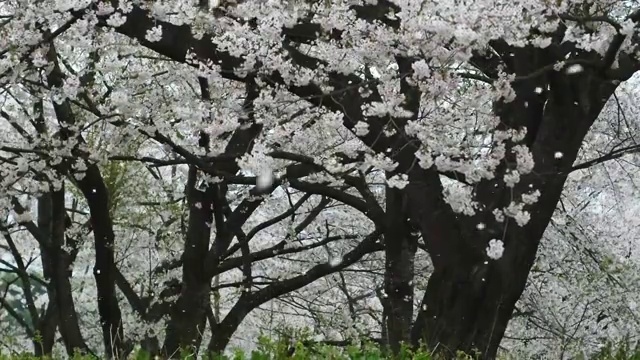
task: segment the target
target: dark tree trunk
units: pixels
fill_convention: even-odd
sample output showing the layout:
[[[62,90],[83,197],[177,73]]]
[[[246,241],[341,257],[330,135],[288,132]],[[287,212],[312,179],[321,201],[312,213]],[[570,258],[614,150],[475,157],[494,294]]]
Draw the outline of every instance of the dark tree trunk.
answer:
[[[183,261],[182,288],[179,298],[172,310],[170,320],[167,326],[167,333],[162,353],[169,357],[179,357],[182,350],[197,355],[206,325],[206,315],[210,307],[210,285],[211,279],[205,270],[205,260],[208,254],[213,218],[213,196],[214,186],[207,186],[205,192],[197,189],[196,167],[191,167],[189,171],[189,177],[186,190],[188,199],[189,211],[189,221],[183,254]]]
[[[548,222],[555,209],[556,202],[561,192],[548,189],[547,196],[537,205],[542,208],[525,228],[510,227],[503,239],[505,246],[503,257],[498,260],[492,260],[481,256],[480,252],[470,253],[460,247],[460,254],[448,257],[448,261],[436,268],[429,280],[422,306],[412,332],[413,343],[417,344],[421,341],[447,356],[455,358],[455,352],[448,353],[448,349],[461,350],[471,354],[478,352],[481,359],[494,359],[516,303],[524,290],[529,272],[534,262],[538,246]]]
[[[94,235],[95,256],[94,275],[96,280],[98,309],[103,336],[103,341],[105,348],[105,356],[110,357],[121,358],[124,351],[124,335],[120,310],[115,290],[115,282],[114,235],[112,222],[109,210],[109,194],[99,170],[96,165],[90,164],[82,179],[77,180],[78,186],[87,200],[90,210],[92,228]]]
[[[411,340],[410,331],[413,319],[414,267],[415,254],[417,249],[417,237],[412,234],[412,230],[404,211],[404,199],[402,190],[386,187],[386,204],[387,222],[384,236],[385,252],[385,267],[383,305],[386,316],[385,326],[390,350],[394,353],[399,353],[402,343],[409,344]]]
[[[523,227],[517,226],[512,218],[499,223],[485,214],[467,218],[457,218],[441,200],[424,201],[440,186],[434,178],[431,182],[432,187],[414,184],[409,185],[412,220],[419,224],[429,246],[435,269],[430,278],[422,306],[412,332],[413,343],[423,342],[448,358],[455,358],[455,350],[475,353],[482,359],[494,359],[516,304],[523,291],[541,239],[559,200],[567,176],[576,158],[584,137],[615,89],[614,85],[599,78],[589,70],[583,75],[570,77],[564,74],[550,74],[547,79],[550,89],[545,102],[537,106],[522,99],[503,105],[499,114],[504,124],[516,124],[523,119],[531,122],[525,124],[530,129],[536,129],[526,137],[535,161],[534,171],[522,177],[522,181],[511,190],[498,180],[480,182],[476,198],[489,210],[507,206],[512,199],[537,188],[541,193],[538,202],[527,207],[532,219]],[[488,259],[484,248],[490,238],[502,239],[506,251],[499,260]],[[481,221],[487,223],[487,230],[481,231],[474,228]],[[428,203],[437,204],[430,210]],[[562,153],[561,157],[554,156],[558,152]]]
[[[64,186],[62,189],[42,195],[38,201],[38,226],[41,238],[40,245],[42,250],[42,258],[45,278],[49,279],[47,290],[50,303],[45,316],[47,320],[42,326],[43,340],[48,344],[53,341],[53,336],[50,332],[57,326],[61,335],[67,354],[71,356],[78,352],[88,354],[89,350],[84,340],[81,332],[72,294],[70,279],[71,273],[69,269],[73,261],[72,255],[63,250],[65,231],[65,217],[66,213],[64,199]]]
[[[421,340],[430,347],[455,359],[455,353],[447,353],[448,349],[462,350],[470,354],[478,352],[483,360],[494,358],[514,308],[524,289],[530,269],[534,262],[541,232],[528,234],[520,232],[508,242],[522,242],[520,246],[508,248],[501,259],[497,261],[473,262],[456,261],[434,271],[429,281],[423,301],[424,311],[420,311],[413,330],[413,339],[416,344]]]
[[[37,328],[40,338],[34,352],[35,356],[38,357],[51,356],[52,351],[55,341],[55,337],[57,326],[57,310],[55,301],[49,301],[43,315],[39,320]]]
[[[206,312],[210,305],[209,300],[210,289],[208,285],[204,284],[185,284],[179,298],[173,308],[167,329],[163,352],[166,357],[173,358],[180,358],[183,352],[196,355],[201,344],[202,339],[206,326]]]

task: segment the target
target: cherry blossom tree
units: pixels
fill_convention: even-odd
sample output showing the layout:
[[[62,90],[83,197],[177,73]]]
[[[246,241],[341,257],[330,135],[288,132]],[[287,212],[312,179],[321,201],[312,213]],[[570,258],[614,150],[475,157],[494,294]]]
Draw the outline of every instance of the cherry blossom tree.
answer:
[[[507,335],[503,345],[516,352],[523,351],[522,356],[535,357],[540,355],[569,358],[573,354],[592,354],[608,343],[618,347],[627,342],[633,345],[637,340],[638,309],[634,299],[637,292],[638,275],[637,238],[634,217],[637,186],[637,154],[624,154],[617,149],[636,149],[637,122],[630,120],[638,113],[636,79],[617,89],[614,101],[609,102],[585,139],[579,158],[580,165],[590,165],[572,173],[567,181],[560,203],[548,228],[524,294],[519,303]]]
[[[39,247],[44,276],[40,281],[47,284],[50,312],[43,314],[47,331],[37,329],[46,340],[33,346],[50,353],[57,326],[68,353],[96,350],[95,333],[80,326],[98,320],[75,310],[71,292],[87,293],[88,288],[71,289],[70,278],[74,261],[89,233],[94,236],[93,265],[97,295],[97,307],[104,351],[108,356],[121,357],[139,343],[146,350],[174,356],[183,348],[201,348],[207,320],[209,342],[203,346],[210,351],[222,351],[237,327],[252,309],[271,299],[352,264],[366,254],[380,250],[379,231],[357,225],[367,218],[352,215],[340,222],[340,209],[331,199],[283,186],[283,182],[327,170],[308,156],[343,146],[343,138],[330,133],[316,147],[304,144],[305,155],[285,151],[271,152],[267,160],[263,151],[274,140],[268,136],[255,139],[263,125],[244,126],[255,117],[253,108],[259,94],[253,86],[236,86],[229,82],[210,87],[205,79],[192,76],[191,69],[183,66],[170,67],[171,73],[144,54],[130,57],[101,51],[88,44],[89,57],[74,60],[77,51],[61,40],[59,48],[49,42],[45,54],[52,68],[42,69],[45,63],[37,63],[7,88],[8,105],[3,115],[11,129],[3,141],[5,183],[3,187],[7,209],[13,210],[2,215],[9,248],[13,247],[9,235],[29,233]],[[276,266],[265,266],[275,257],[311,257],[321,247],[332,249],[332,259],[321,258],[309,268],[287,267],[286,274]],[[209,307],[211,290],[241,288],[240,294],[225,294],[230,303],[224,317],[216,316]],[[166,118],[166,134],[143,123],[128,124],[129,116],[147,108],[149,120]],[[230,121],[227,129],[217,126],[206,134],[196,131],[211,110]],[[327,122],[318,122],[317,126],[279,130],[298,138],[325,131]],[[22,240],[23,248],[10,251],[19,271],[28,273],[21,260],[33,242]],[[34,309],[31,324],[22,322],[27,336],[33,339],[40,318]],[[289,116],[304,123],[324,115],[311,112],[299,119],[299,108]],[[110,34],[96,33],[94,41],[106,44],[114,41]],[[235,163],[237,151],[250,152],[253,145],[261,149]],[[149,104],[158,98],[174,99],[163,108]],[[196,89],[190,105],[180,104],[194,85]],[[130,66],[150,66],[150,71],[124,71]],[[211,285],[212,278],[227,275],[218,285]],[[130,306],[123,308],[116,286]],[[153,87],[159,79],[170,87]],[[144,260],[139,253],[146,250],[152,254]],[[38,207],[34,213],[29,205],[35,199]],[[22,294],[31,301],[27,284]],[[263,234],[276,224],[279,231]],[[82,215],[77,221],[66,213]],[[139,267],[146,260],[150,271]],[[150,240],[156,241],[153,249],[148,249]],[[166,321],[164,332],[156,330]],[[269,211],[255,213],[261,206]],[[139,96],[140,103],[128,100]],[[134,331],[125,332],[125,323]],[[282,167],[292,161],[297,165]],[[133,285],[130,276],[138,277]]]
[[[200,348],[208,320],[211,334],[208,350],[221,351],[250,309],[355,263],[368,253],[384,250],[385,271],[381,295],[387,341],[394,352],[402,342],[426,345],[446,355],[457,350],[480,353],[481,358],[494,358],[528,279],[542,239],[556,209],[569,173],[636,150],[635,146],[612,150],[608,155],[575,163],[583,141],[618,87],[638,70],[636,23],[640,18],[635,1],[515,1],[486,0],[452,2],[374,1],[237,1],[225,3],[133,2],[112,0],[91,2],[43,2],[36,8],[13,2],[4,3],[1,75],[9,109],[4,114],[13,131],[6,136],[3,199],[15,222],[26,228],[42,247],[43,267],[57,271],[59,287],[74,256],[73,241],[64,239],[66,186],[73,185],[86,203],[87,228],[93,235],[97,304],[106,354],[121,356],[129,350],[116,285],[142,320],[153,323],[168,315],[162,352],[172,356],[181,348]],[[116,266],[117,230],[111,210],[114,196],[103,175],[105,163],[134,162],[145,176],[176,181],[157,186],[165,204],[181,200],[186,210],[177,217],[158,214],[151,227],[182,227],[180,279],[162,289],[161,302],[134,295]],[[251,255],[252,240],[244,225],[273,197],[294,204],[308,196],[317,199],[320,210],[334,202],[351,208],[357,241],[338,258],[286,279],[256,285],[248,259],[262,260],[273,255]],[[209,315],[212,278],[238,266],[244,291],[222,321]],[[433,268],[422,299],[415,299],[416,254],[421,246],[429,255]],[[37,222],[48,220],[51,235],[40,235],[26,211],[24,193],[39,197]],[[310,236],[316,243],[331,242],[333,227],[318,225]],[[320,220],[292,220],[293,237]],[[59,288],[48,294],[60,306],[71,291]],[[99,123],[102,145],[91,144],[86,136]],[[146,146],[127,148],[136,139]],[[272,225],[266,220],[254,233]],[[230,251],[242,255],[224,260]],[[348,235],[341,224],[340,239]],[[59,254],[63,243],[72,247]],[[74,347],[85,348],[79,337]]]

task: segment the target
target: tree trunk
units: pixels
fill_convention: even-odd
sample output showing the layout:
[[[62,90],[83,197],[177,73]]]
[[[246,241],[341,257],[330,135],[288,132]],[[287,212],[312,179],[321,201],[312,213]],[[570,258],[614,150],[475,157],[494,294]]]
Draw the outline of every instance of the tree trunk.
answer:
[[[559,200],[566,179],[576,158],[584,137],[616,87],[587,71],[579,76],[570,76],[554,73],[548,76],[550,90],[545,101],[538,105],[521,98],[503,106],[499,114],[503,124],[518,124],[524,118],[528,129],[535,132],[529,133],[526,140],[534,158],[535,166],[532,172],[521,177],[521,181],[513,188],[507,188],[500,178],[478,184],[476,198],[484,207],[482,214],[472,217],[455,216],[442,199],[433,199],[434,193],[440,194],[442,189],[434,173],[415,171],[410,177],[412,181],[407,187],[412,221],[419,225],[429,248],[435,269],[429,281],[423,304],[412,330],[412,340],[415,346],[421,341],[447,358],[455,358],[457,350],[475,354],[481,359],[494,359],[516,304],[523,291],[541,239]],[[510,217],[501,222],[490,216],[492,209],[503,209],[513,199],[520,199],[522,194],[529,193],[536,188],[541,194],[537,202],[526,207],[531,217],[527,225],[519,226]],[[505,248],[503,256],[497,260],[489,259],[484,248],[491,238],[502,240]],[[480,231],[475,226],[480,222],[485,222],[488,229]]]
[[[401,348],[402,343],[409,344],[411,340],[410,331],[413,319],[414,267],[415,254],[417,249],[417,238],[412,235],[411,227],[407,220],[403,207],[403,192],[398,189],[387,187],[386,192],[386,210],[388,222],[384,236],[385,260],[384,291],[383,307],[387,316],[385,323],[388,345],[393,354],[398,354]]]
[[[163,351],[164,356],[170,358],[181,358],[183,352],[190,354],[197,355],[206,326],[206,310],[210,306],[209,299],[209,287],[205,284],[191,284],[187,285],[183,285],[183,290],[179,298],[174,306],[166,332],[166,336]]]
[[[183,255],[183,264],[182,287],[179,298],[173,308],[167,330],[163,352],[168,357],[179,357],[182,351],[196,355],[200,346],[206,323],[206,315],[210,307],[210,293],[211,279],[205,271],[205,261],[209,248],[213,216],[212,203],[214,187],[209,185],[204,192],[197,189],[196,167],[191,167],[189,171],[189,177],[186,188],[189,207],[189,221]]]
[[[115,236],[113,230],[113,226],[109,210],[109,194],[99,170],[95,164],[89,164],[83,178],[77,180],[78,186],[87,200],[90,209],[91,223],[94,235],[95,261],[93,272],[96,280],[98,309],[102,331],[106,357],[121,358],[124,350],[124,332],[122,324],[121,314],[115,290],[115,278],[114,271],[115,267],[114,244]]]
[[[51,316],[48,309],[45,318],[50,317],[54,324],[43,324],[43,340],[49,341],[49,333],[52,326],[54,333],[56,323],[60,332],[67,354],[72,357],[77,352],[88,354],[89,350],[82,336],[72,294],[72,289],[70,281],[71,272],[69,268],[72,262],[71,255],[63,249],[65,234],[65,217],[66,213],[64,199],[64,186],[62,189],[42,195],[38,201],[38,227],[41,235],[40,244],[42,250],[42,259],[45,278],[50,279],[47,289],[51,310],[56,312]]]
[[[40,338],[34,352],[36,357],[52,356],[52,351],[55,341],[55,337],[57,326],[57,309],[54,300],[48,302],[44,315],[39,319],[39,323],[37,324],[37,328]]]
[[[555,183],[555,189],[547,187],[547,194],[539,204],[539,210],[525,228],[510,227],[503,240],[506,245],[504,254],[498,261],[479,256],[477,252],[473,255],[465,254],[465,249],[460,249],[461,255],[450,257],[450,262],[436,268],[430,278],[423,301],[423,307],[418,316],[412,332],[412,342],[417,345],[420,341],[448,357],[455,358],[456,354],[448,349],[453,349],[471,354],[478,354],[481,359],[494,359],[516,303],[524,290],[529,273],[535,259],[539,243],[554,210],[562,188],[561,184]]]

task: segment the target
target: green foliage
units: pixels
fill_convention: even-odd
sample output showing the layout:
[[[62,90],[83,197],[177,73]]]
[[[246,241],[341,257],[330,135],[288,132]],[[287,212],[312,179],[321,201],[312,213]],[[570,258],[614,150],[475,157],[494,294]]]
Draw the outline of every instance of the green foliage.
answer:
[[[597,354],[590,360],[640,360],[640,344],[631,345],[631,343],[627,341],[616,345],[612,343],[609,343]]]
[[[352,344],[345,347],[341,347],[319,343],[309,343],[307,339],[292,343],[286,335],[276,340],[261,336],[258,340],[257,349],[249,353],[240,349],[233,350],[230,354],[218,355],[211,355],[203,358],[211,360],[342,360],[441,360],[436,356],[432,356],[431,352],[426,350],[414,350],[404,346],[397,356],[387,356],[383,350],[377,344],[371,343]],[[580,356],[572,357],[579,360],[640,360],[640,345],[631,345],[627,343],[617,345],[609,344],[593,357],[587,358]],[[14,354],[10,356],[0,354],[0,360],[54,360],[54,358],[37,358],[30,354]],[[128,359],[143,360],[151,360],[155,358],[141,350],[131,355]],[[475,360],[476,356],[458,353],[455,360]],[[78,354],[73,357],[74,360],[95,360],[93,356],[83,356]],[[196,358],[184,351],[179,358],[186,360]]]

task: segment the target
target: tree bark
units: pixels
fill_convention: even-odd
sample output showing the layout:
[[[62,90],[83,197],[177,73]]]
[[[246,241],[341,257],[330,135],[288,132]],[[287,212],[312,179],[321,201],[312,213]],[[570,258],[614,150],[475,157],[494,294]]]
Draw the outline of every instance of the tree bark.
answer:
[[[53,347],[55,342],[55,336],[57,328],[57,310],[55,301],[49,301],[46,309],[43,315],[38,321],[37,328],[40,338],[34,352],[36,357],[40,357],[51,356]]]
[[[413,320],[413,308],[414,288],[413,284],[415,255],[417,248],[417,237],[412,234],[412,229],[405,215],[403,191],[387,186],[386,191],[386,204],[387,222],[384,235],[385,265],[383,305],[386,316],[385,326],[388,337],[388,344],[392,353],[396,354],[400,351],[402,344],[410,344],[411,339],[410,334],[411,325]]]
[[[78,186],[87,200],[90,209],[91,223],[94,235],[95,263],[93,271],[96,281],[98,309],[103,336],[103,341],[105,348],[105,356],[120,358],[124,351],[124,333],[119,305],[115,290],[115,267],[114,244],[115,237],[109,207],[109,194],[99,170],[95,164],[89,164],[83,178],[77,180]]]
[[[207,185],[204,191],[197,189],[196,167],[192,166],[189,171],[189,177],[186,188],[189,208],[189,220],[183,253],[183,261],[182,288],[179,298],[173,308],[167,330],[163,351],[164,355],[170,357],[179,357],[182,351],[186,351],[192,354],[197,354],[206,325],[206,314],[210,307],[210,287],[211,279],[205,270],[205,261],[209,248],[213,215],[213,192],[216,187]]]
[[[73,261],[70,254],[62,249],[65,242],[65,217],[66,213],[64,199],[64,185],[62,189],[42,195],[38,200],[38,227],[40,231],[40,244],[42,251],[42,259],[45,278],[50,279],[47,289],[50,305],[46,315],[52,323],[42,324],[43,342],[49,343],[51,327],[55,333],[55,325],[57,325],[68,355],[72,356],[78,352],[88,354],[89,349],[85,342],[80,329],[77,313],[75,309],[70,280],[71,274],[69,268]],[[49,311],[54,311],[53,315]]]

